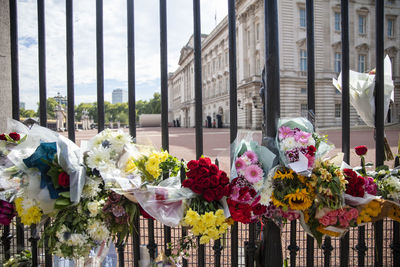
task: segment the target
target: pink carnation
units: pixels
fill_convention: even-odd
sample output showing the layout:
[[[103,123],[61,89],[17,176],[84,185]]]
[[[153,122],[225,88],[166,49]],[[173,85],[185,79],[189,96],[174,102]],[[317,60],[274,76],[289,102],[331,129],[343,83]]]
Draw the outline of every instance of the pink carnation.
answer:
[[[349,222],[345,217],[341,216],[342,217],[339,217],[340,226],[344,228],[350,227],[349,226]]]
[[[377,194],[377,186],[372,177],[364,177],[365,181],[365,190],[368,194],[375,195]]]
[[[322,225],[327,226],[331,225],[330,224],[330,217],[326,216],[324,216],[320,219],[319,220],[319,221]]]

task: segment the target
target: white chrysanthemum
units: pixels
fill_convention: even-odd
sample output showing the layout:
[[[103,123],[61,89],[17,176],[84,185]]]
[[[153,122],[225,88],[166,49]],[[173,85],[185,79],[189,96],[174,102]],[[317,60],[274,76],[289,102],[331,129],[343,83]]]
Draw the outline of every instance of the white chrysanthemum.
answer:
[[[94,169],[101,169],[104,165],[108,165],[112,164],[111,160],[110,159],[110,150],[101,146],[97,147],[95,147],[88,152],[87,164],[89,168]]]
[[[386,174],[386,171],[385,170],[381,170],[377,173],[380,175],[382,175]]]
[[[79,247],[84,246],[86,244],[87,240],[87,236],[83,234],[74,233],[73,235],[72,233],[66,243],[68,246]]]
[[[122,152],[125,145],[131,143],[132,141],[132,139],[130,135],[121,131],[116,131],[118,132],[113,132],[111,139],[109,140],[111,144],[111,148],[114,152],[118,154]]]
[[[35,200],[27,197],[24,197],[22,202],[22,206],[24,210],[28,210],[30,208],[34,206],[37,206],[37,204]]]
[[[388,193],[388,197],[393,199],[398,200],[400,199],[400,181],[397,177],[393,176],[390,176],[384,179],[384,183],[389,190],[390,190]]]
[[[97,216],[98,213],[100,208],[100,203],[97,201],[92,201],[94,202],[89,202],[87,205],[87,207],[90,213],[90,217],[94,217]]]
[[[82,192],[82,198],[92,198],[98,195],[98,194],[101,190],[100,186],[101,184],[101,180],[99,179],[95,179],[91,177],[88,177],[85,185]]]
[[[273,191],[273,187],[270,181],[268,179],[264,186],[260,195],[260,201],[259,203],[263,205],[268,206],[271,200],[271,198]]]
[[[315,141],[313,137],[311,135],[309,139],[308,138],[308,142],[307,146],[315,146]]]
[[[261,179],[261,180],[254,184],[253,185],[254,189],[258,192],[263,188],[264,184],[264,179]]]
[[[284,151],[292,150],[293,149],[300,145],[295,141],[294,137],[289,137],[285,139],[281,142],[281,146]]]
[[[89,224],[87,228],[87,231],[90,237],[95,240],[95,241],[100,242],[107,240],[109,237],[110,233],[106,226],[102,223],[101,222],[96,220],[92,220]]]

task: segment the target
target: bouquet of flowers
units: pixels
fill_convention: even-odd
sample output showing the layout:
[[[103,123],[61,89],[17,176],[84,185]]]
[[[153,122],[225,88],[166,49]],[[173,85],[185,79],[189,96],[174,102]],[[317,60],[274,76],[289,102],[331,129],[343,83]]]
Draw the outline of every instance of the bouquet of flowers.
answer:
[[[284,165],[292,169],[296,172],[299,173],[311,170],[313,168],[315,160],[320,158],[332,148],[326,143],[326,138],[320,136],[314,132],[312,124],[306,118],[294,118],[292,119],[280,119],[278,124],[277,147],[279,148],[281,160]]]
[[[269,200],[262,204],[261,201],[261,192],[264,187],[265,179],[269,171],[272,167],[275,155],[266,148],[261,146],[257,142],[244,139],[239,144],[236,149],[234,161],[234,166],[232,167],[231,176],[230,193],[227,200],[232,220],[247,224],[248,223],[254,222],[267,213],[267,211],[272,214],[272,210],[269,207]]]
[[[354,71],[350,71],[349,76],[349,84],[350,102],[356,110],[358,114],[367,125],[371,127],[375,127],[375,70],[368,73],[359,73]],[[384,111],[385,117],[388,112],[390,101],[394,99],[394,86],[392,78],[392,68],[390,59],[387,55],[384,60]],[[387,160],[393,160],[393,155],[385,137],[385,154]],[[337,80],[333,78],[333,84],[341,93],[342,83],[341,73]]]
[[[98,255],[102,254],[102,251],[110,238],[111,234],[106,223],[106,219],[103,210],[107,196],[102,178],[94,176],[88,176],[82,194],[82,199],[77,205],[71,206],[60,211],[56,215],[53,219],[51,225],[45,228],[44,233],[41,239],[42,245],[46,237],[48,241],[47,247],[50,253],[63,258],[69,258],[74,259],[87,258],[92,249],[96,248]]]
[[[229,183],[229,179],[224,171],[219,170],[218,165],[212,164],[210,158],[203,157],[198,160],[193,160],[187,163],[188,170],[186,173],[187,178],[183,181],[182,186],[191,189],[197,196],[191,200],[190,206],[183,219],[183,226],[189,226],[194,236],[200,236],[200,244],[207,244],[211,239],[215,240],[219,239],[227,230],[231,223],[232,222],[228,219],[229,215],[225,215],[223,205],[219,202],[222,198],[229,195],[230,188]]]
[[[12,177],[18,176],[21,180],[21,188],[18,192],[15,199],[16,210],[23,224],[27,225],[39,223],[43,214],[47,215],[67,207],[72,204],[79,202],[81,194],[85,181],[85,172],[79,147],[69,140],[46,128],[34,125],[27,133],[24,137],[25,141],[20,143],[11,150],[7,157],[12,162],[13,166],[7,169],[6,173]]]
[[[391,170],[386,167],[378,167],[376,171],[370,174],[374,177],[378,187],[378,194],[382,196],[384,199],[388,199],[400,203],[400,169],[398,168]]]
[[[8,119],[7,124],[7,129],[9,133],[0,134],[0,166],[5,167],[9,167],[13,164],[8,160],[7,156],[12,149],[16,146],[24,142],[27,137],[27,134],[29,130],[25,125],[16,120]]]

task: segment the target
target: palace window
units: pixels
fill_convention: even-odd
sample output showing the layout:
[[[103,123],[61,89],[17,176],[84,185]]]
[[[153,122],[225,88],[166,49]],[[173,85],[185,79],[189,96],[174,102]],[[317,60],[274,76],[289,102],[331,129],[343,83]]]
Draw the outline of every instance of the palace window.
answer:
[[[306,13],[305,8],[301,8],[299,9],[300,21],[300,27],[304,27],[305,29],[306,25]]]
[[[335,72],[339,73],[340,71],[341,73],[341,53],[335,53],[334,64],[335,62]]]
[[[300,71],[305,72],[307,71],[307,51],[304,49],[300,49]]]
[[[308,105],[303,103],[301,105],[301,117],[303,117],[307,118],[308,116]]]
[[[341,14],[339,12],[335,12],[335,23],[334,28],[335,26],[335,31],[341,31]]]
[[[307,94],[307,89],[305,88],[301,88],[300,93],[303,94]]]
[[[339,103],[335,104],[335,118],[341,118],[341,105],[342,104]]]
[[[359,15],[358,18],[358,30],[359,34],[366,34],[366,16],[364,15]]]
[[[394,27],[395,23],[394,19],[388,19],[387,22],[387,36],[389,37],[393,37],[394,35]]]
[[[362,73],[366,71],[366,55],[358,55],[358,72],[361,72]]]

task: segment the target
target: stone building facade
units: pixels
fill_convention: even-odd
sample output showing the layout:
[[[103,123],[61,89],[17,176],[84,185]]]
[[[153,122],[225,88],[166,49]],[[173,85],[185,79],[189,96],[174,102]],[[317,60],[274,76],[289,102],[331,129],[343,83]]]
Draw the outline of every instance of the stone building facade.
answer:
[[[260,129],[262,121],[262,104],[259,94],[262,70],[264,63],[264,21],[262,0],[236,0],[237,63],[238,125],[241,128]],[[332,86],[332,78],[337,77],[341,69],[341,43],[340,0],[316,0],[314,4],[315,14],[315,57],[316,121],[317,127],[341,126],[341,94]],[[305,0],[281,0],[278,7],[279,17],[279,33],[281,92],[281,116],[307,116],[307,65]],[[202,35],[202,51],[203,115],[204,125],[214,124],[229,127],[229,72],[228,49],[228,21],[225,17],[209,35]],[[375,68],[375,2],[371,0],[351,0],[349,5],[350,59],[350,69],[361,72]],[[194,72],[194,63],[193,36],[182,49],[178,69],[169,75],[169,121],[178,120],[181,127],[195,127]],[[388,122],[400,122],[400,1],[385,0],[385,53],[390,56],[393,66],[393,78],[395,85],[395,100],[391,104],[388,117]],[[351,106],[351,124],[355,125],[363,123]]]

